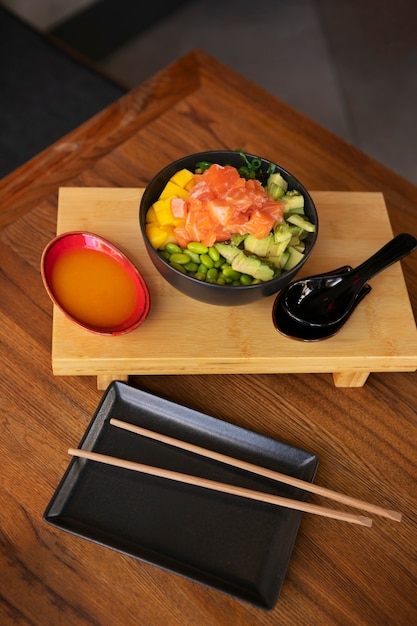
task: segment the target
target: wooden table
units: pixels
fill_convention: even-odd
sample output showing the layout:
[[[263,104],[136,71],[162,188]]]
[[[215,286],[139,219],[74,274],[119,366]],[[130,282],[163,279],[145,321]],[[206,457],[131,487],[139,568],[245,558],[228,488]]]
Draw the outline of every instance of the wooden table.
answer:
[[[201,52],[194,50],[1,181],[0,243],[1,405],[2,433],[0,447],[2,463],[0,523],[2,548],[0,622],[6,624],[188,625],[239,624],[383,624],[408,625],[417,621],[417,519],[415,510],[417,429],[415,371],[372,372],[363,388],[336,388],[330,373],[146,374],[130,377],[129,384],[197,410],[313,452],[320,460],[316,483],[403,512],[402,523],[376,518],[371,529],[305,514],[280,596],[274,609],[268,612],[179,576],[73,536],[45,524],[41,517],[68,464],[67,448],[79,442],[103,394],[94,376],[53,376],[51,364],[52,306],[41,284],[39,261],[43,248],[56,232],[59,187],[142,188],[162,166],[181,155],[201,150],[239,147],[281,163],[314,191],[383,193],[394,233],[417,232],[417,188]],[[401,263],[413,313],[417,312],[417,258],[414,253]]]

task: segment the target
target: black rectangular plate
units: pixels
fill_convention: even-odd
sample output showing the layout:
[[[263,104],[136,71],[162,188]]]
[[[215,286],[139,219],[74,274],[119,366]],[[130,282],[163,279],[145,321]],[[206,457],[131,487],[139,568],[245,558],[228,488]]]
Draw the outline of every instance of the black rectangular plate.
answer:
[[[301,512],[274,505],[251,500],[78,458],[73,457],[44,514],[44,520],[56,527],[211,587],[265,609],[273,608],[280,593],[302,517]],[[78,447],[138,462],[300,500],[308,498],[306,492],[153,440],[118,428],[108,423],[112,417],[252,463],[312,482],[319,462],[316,455],[244,429],[119,382],[112,382],[105,393]]]

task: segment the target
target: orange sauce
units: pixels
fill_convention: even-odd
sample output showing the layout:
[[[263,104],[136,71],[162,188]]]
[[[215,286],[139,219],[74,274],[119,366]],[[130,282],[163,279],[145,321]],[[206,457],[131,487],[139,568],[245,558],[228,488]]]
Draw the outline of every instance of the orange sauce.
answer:
[[[56,262],[52,272],[51,285],[57,301],[71,316],[83,324],[103,329],[107,328],[111,329],[120,325],[133,314],[138,302],[138,296],[133,279],[117,261],[99,250],[83,249],[67,250]]]

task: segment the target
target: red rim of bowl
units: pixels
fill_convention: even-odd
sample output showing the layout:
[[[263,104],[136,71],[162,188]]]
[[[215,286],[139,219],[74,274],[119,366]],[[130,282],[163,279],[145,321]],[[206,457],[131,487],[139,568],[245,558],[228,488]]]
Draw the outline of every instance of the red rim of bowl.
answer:
[[[44,286],[52,302],[66,317],[79,326],[95,334],[113,336],[126,334],[138,328],[146,319],[150,310],[150,295],[147,285],[140,272],[129,258],[116,246],[108,240],[94,233],[83,231],[69,231],[56,236],[44,248],[41,259],[41,275]],[[90,326],[75,318],[65,310],[57,299],[52,289],[50,280],[52,268],[57,259],[63,252],[75,248],[96,250],[106,254],[117,261],[128,273],[134,282],[139,295],[136,307],[133,313],[123,324],[108,328]],[[78,244],[82,241],[83,245]]]

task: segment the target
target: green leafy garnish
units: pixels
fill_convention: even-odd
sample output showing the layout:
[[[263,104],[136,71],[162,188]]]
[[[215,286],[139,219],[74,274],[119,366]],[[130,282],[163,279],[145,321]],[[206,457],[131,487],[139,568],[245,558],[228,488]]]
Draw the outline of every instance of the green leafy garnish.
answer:
[[[277,166],[273,163],[269,163],[266,172],[262,172],[262,159],[255,157],[251,161],[242,149],[235,150],[240,154],[243,160],[243,165],[238,168],[236,168],[242,178],[249,179],[258,179],[263,183],[266,177],[276,172]],[[214,163],[207,161],[200,161],[195,164],[195,174],[201,174],[210,167]]]
[[[195,173],[197,174],[201,174],[206,170],[212,165],[212,163],[207,161],[199,161],[201,162],[197,162],[195,166]]]
[[[236,150],[241,156],[245,164],[238,169],[240,176],[246,179],[254,179],[258,176],[262,163],[261,159],[257,158],[253,158],[250,162],[244,151],[240,149]]]

